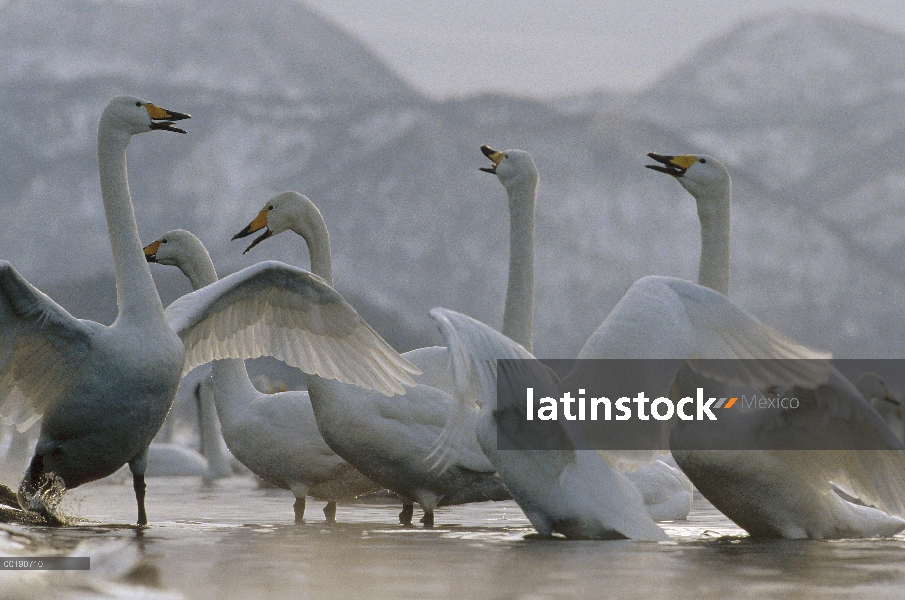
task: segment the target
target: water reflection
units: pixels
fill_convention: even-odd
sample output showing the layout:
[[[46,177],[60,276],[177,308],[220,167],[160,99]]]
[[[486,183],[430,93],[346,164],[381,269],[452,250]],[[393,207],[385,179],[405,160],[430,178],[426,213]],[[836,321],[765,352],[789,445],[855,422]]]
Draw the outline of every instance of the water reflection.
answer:
[[[82,525],[58,530],[40,527],[28,529],[59,547],[72,549],[85,540],[129,540],[143,554],[146,576],[142,584],[184,594],[188,598],[383,598],[462,597],[543,599],[589,597],[702,598],[719,596],[745,598],[782,596],[790,598],[900,596],[905,582],[905,567],[900,566],[905,539],[821,542],[807,541],[753,541],[701,499],[695,502],[689,521],[663,524],[672,541],[658,543],[524,540],[533,529],[512,501],[446,508],[438,511],[436,529],[402,528],[397,523],[398,503],[341,503],[336,526],[328,527],[315,509],[310,524],[296,527],[287,493],[258,489],[250,480],[236,479],[205,489],[194,479],[149,480],[148,511],[152,526],[142,533],[129,526],[102,523],[128,523],[134,518],[131,486],[89,485],[72,491],[67,510],[82,515]]]

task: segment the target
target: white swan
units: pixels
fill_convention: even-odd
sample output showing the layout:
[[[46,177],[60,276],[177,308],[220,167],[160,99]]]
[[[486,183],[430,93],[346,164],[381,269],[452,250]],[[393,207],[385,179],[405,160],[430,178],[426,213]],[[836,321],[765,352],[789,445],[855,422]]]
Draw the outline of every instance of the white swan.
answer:
[[[676,451],[672,454],[681,468],[715,507],[754,536],[820,539],[893,535],[905,527],[905,452],[899,451]],[[850,382],[832,369],[828,381],[812,390],[798,387],[782,395],[799,397],[802,409],[785,412],[781,420],[773,420],[768,434],[748,440],[753,447],[769,438],[770,447],[800,447],[807,436],[822,437],[850,440],[853,448],[872,447],[902,448]],[[729,287],[729,207],[731,200],[731,183],[727,168],[711,156],[666,156],[652,153],[648,155],[662,164],[648,167],[675,177],[696,200],[702,226],[702,246],[698,282],[726,294]],[[752,438],[765,417],[755,411],[738,423],[737,439]],[[832,493],[833,486],[882,510],[855,505]]]
[[[98,153],[103,201],[115,264],[119,314],[111,327],[76,319],[22,278],[7,262],[0,263],[0,316],[2,320],[0,353],[0,399],[5,415],[23,422],[43,412],[40,437],[20,490],[20,504],[50,516],[39,495],[49,487],[48,474],[61,478],[69,488],[109,475],[127,461],[132,471],[140,525],[147,524],[144,506],[146,450],[171,405],[182,369],[184,350],[182,342],[165,323],[163,309],[141,252],[127,182],[125,150],[132,135],[157,129],[183,132],[170,122],[189,117],[134,98],[118,97],[108,103],[101,116],[98,131]]]
[[[335,522],[336,501],[355,497],[382,489],[343,460],[326,445],[318,430],[307,392],[290,391],[265,395],[255,389],[248,377],[243,360],[215,361],[210,379],[199,383],[198,392],[201,399],[212,397],[219,415],[224,439],[236,458],[267,483],[293,492],[296,497],[294,508],[296,523],[304,522],[305,496],[309,495],[329,501],[323,510],[328,522]],[[201,241],[191,233],[183,230],[173,230],[144,248],[148,261],[178,267],[190,280],[195,290],[217,281],[215,267]]]
[[[641,467],[631,471],[627,471],[623,474],[641,492],[645,508],[653,521],[674,521],[687,519],[692,505],[694,494],[693,484],[681,470],[666,463],[661,458]]]
[[[34,455],[20,487],[20,504],[54,519],[49,510],[59,491],[107,476],[127,462],[132,472],[140,525],[148,524],[144,504],[147,449],[170,407],[181,375],[196,366],[216,358],[240,358],[274,354],[295,366],[392,393],[405,391],[400,383],[413,383],[405,370],[413,368],[381,340],[331,288],[309,273],[271,263],[261,264],[179,299],[164,312],[140,244],[128,186],[125,151],[132,135],[158,129],[181,132],[171,122],[189,116],[168,111],[136,98],[123,96],[112,99],[102,113],[98,129],[98,154],[102,195],[115,265],[118,315],[111,327],[76,319],[26,281],[5,260],[0,267],[0,414],[21,423],[43,413],[41,431]],[[324,340],[329,344],[328,360],[312,356],[305,349]]]
[[[873,372],[865,372],[858,380],[855,385],[862,396],[883,419],[887,426],[900,441],[905,443],[905,421],[901,403],[890,391],[881,377]]]
[[[407,352],[403,356],[422,370],[423,374],[415,378],[418,385],[407,390],[405,395],[388,400],[350,385],[309,377],[308,387],[318,425],[327,444],[341,456],[373,480],[396,493],[404,503],[399,522],[411,525],[414,501],[424,509],[423,524],[432,527],[435,507],[479,501],[506,499],[510,496],[474,438],[462,440],[449,453],[449,467],[442,472],[432,468],[433,462],[429,458],[451,412],[456,406],[448,352],[445,347],[430,347]],[[538,175],[531,156],[521,151],[498,152],[482,146],[484,154],[495,158],[492,171],[499,175],[509,193],[511,244],[510,266],[504,330],[529,344],[531,340],[534,208]],[[253,241],[246,251],[266,239],[287,230],[293,230],[305,239],[310,253],[312,270],[326,278],[331,276],[329,236],[320,213],[308,199],[298,194],[285,193],[269,201],[250,224],[235,237],[242,237],[265,228],[264,233]],[[474,426],[478,412],[472,409],[464,418]]]
[[[475,426],[463,419],[472,405],[481,405],[476,431],[479,443],[513,496],[541,537],[550,537],[555,531],[571,539],[606,539],[665,540],[669,537],[651,520],[640,492],[623,474],[607,465],[596,452],[567,450],[498,450],[497,421],[508,417],[496,409],[496,360],[504,358],[523,359],[534,357],[522,346],[477,320],[451,310],[436,308],[429,311],[448,345],[452,361],[460,413],[453,413],[437,450],[445,463],[446,450],[460,439],[474,437]],[[535,389],[539,396],[554,396],[557,382],[555,377],[539,366],[536,381],[547,383]]]

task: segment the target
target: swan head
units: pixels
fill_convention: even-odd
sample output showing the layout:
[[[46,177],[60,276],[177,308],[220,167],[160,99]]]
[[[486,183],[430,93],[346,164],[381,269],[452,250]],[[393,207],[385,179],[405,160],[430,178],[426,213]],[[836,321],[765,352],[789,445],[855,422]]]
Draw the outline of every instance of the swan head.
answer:
[[[697,199],[725,196],[728,192],[730,184],[730,178],[727,167],[716,158],[706,155],[687,155],[675,156],[663,155],[651,152],[647,156],[661,164],[653,165],[646,165],[647,168],[673,176],[692,195]]]
[[[518,185],[527,185],[536,186],[539,178],[537,169],[531,154],[523,150],[513,149],[502,151],[498,151],[484,144],[481,148],[482,153],[493,162],[492,167],[480,167],[481,171],[497,175],[500,181],[508,190]]]
[[[262,209],[250,223],[232,238],[233,240],[245,237],[264,228],[264,233],[253,240],[242,254],[246,253],[259,243],[268,238],[288,230],[293,230],[306,240],[312,240],[322,228],[323,219],[320,212],[310,199],[302,194],[292,191],[288,191],[279,194],[267,201]]]
[[[902,408],[901,404],[890,391],[883,380],[878,374],[871,372],[866,372],[857,380],[856,387],[866,401],[881,414],[887,412],[894,412],[898,417],[902,418]]]
[[[180,267],[188,258],[198,251],[205,251],[202,242],[191,232],[180,229],[168,232],[150,244],[144,247],[144,252],[147,262]]]
[[[168,232],[144,248],[145,257],[149,263],[155,263],[177,267],[191,282],[193,289],[199,289],[217,280],[217,273],[208,253],[200,240],[189,231],[179,229]]]
[[[119,96],[110,100],[102,113],[101,122],[107,125],[112,125],[117,130],[132,135],[154,130],[170,131],[185,134],[186,131],[175,126],[173,122],[185,119],[190,119],[190,115],[164,109],[154,104],[133,96]]]

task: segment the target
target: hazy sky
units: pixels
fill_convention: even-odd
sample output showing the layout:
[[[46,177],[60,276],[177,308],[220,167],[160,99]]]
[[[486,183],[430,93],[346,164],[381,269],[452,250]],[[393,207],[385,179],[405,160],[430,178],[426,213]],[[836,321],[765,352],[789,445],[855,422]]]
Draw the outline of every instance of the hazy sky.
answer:
[[[778,10],[819,10],[852,16],[905,33],[905,3],[901,0],[763,0],[748,2],[720,0],[684,0],[677,2],[646,0],[520,0],[505,2],[486,0],[302,0],[357,35],[396,70],[422,91],[436,97],[463,95],[486,90],[502,90],[525,96],[546,97],[597,88],[636,89],[647,85],[706,40],[728,31],[739,20]]]

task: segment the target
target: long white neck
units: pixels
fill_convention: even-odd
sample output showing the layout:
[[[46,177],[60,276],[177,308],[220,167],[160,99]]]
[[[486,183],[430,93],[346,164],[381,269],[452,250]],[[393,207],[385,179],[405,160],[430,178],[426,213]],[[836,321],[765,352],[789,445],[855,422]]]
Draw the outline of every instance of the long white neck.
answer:
[[[698,212],[701,225],[701,253],[699,265],[698,283],[728,296],[730,280],[730,209],[731,185],[728,181],[726,184],[710,192],[711,196],[697,198]]]
[[[328,229],[320,211],[312,205],[307,214],[307,227],[304,234],[298,229],[294,229],[306,242],[310,258],[310,266],[311,272],[325,280],[328,284],[333,285],[331,246]]]
[[[509,273],[503,320],[502,333],[532,352],[533,322],[534,252],[535,211],[537,179],[527,178],[507,186],[510,214],[510,246]]]
[[[200,452],[208,461],[208,473],[205,479],[209,480],[228,476],[233,472],[228,455],[223,451],[222,438],[216,405],[216,396],[210,386],[203,383],[197,387],[198,412],[200,436]]]
[[[115,268],[118,311],[117,320],[136,317],[144,319],[151,317],[163,318],[163,308],[146,261],[138,232],[129,189],[126,162],[126,150],[131,136],[113,127],[107,121],[102,115],[98,130],[98,158],[102,196]]]

